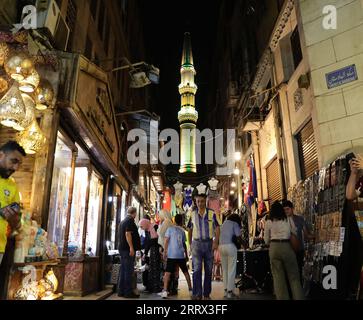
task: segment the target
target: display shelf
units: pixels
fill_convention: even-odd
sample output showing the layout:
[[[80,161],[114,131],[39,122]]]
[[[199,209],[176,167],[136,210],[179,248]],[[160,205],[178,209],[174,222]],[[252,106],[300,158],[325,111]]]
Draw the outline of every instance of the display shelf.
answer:
[[[57,260],[51,260],[49,261],[41,261],[37,262],[19,263],[14,263],[13,266],[17,268],[23,267],[31,265],[35,267],[38,267],[52,265],[56,265],[60,262]]]

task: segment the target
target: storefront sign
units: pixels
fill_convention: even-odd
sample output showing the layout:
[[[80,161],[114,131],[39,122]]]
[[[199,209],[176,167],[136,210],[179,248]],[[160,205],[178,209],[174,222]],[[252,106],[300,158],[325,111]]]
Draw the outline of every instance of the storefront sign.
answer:
[[[328,89],[331,89],[351,82],[354,81],[358,80],[358,76],[355,64],[348,66],[338,70],[326,74],[326,78]]]

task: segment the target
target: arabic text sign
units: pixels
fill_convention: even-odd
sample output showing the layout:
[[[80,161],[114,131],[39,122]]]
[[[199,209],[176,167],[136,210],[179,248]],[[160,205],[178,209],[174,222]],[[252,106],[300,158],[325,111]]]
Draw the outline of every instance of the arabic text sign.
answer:
[[[358,80],[358,76],[355,64],[348,66],[338,70],[326,74],[326,78],[328,89],[331,89],[348,83],[353,81]]]

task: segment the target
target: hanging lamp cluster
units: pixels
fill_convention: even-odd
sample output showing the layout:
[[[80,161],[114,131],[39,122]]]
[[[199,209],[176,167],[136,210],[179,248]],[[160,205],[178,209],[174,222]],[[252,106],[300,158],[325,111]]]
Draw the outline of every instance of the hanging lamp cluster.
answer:
[[[47,141],[38,124],[36,116],[36,109],[43,111],[51,106],[54,96],[54,91],[52,85],[48,80],[41,78],[34,65],[34,59],[28,54],[22,51],[11,50],[6,42],[0,42],[0,124],[7,127],[11,127],[19,132],[16,139],[29,155],[40,151]]]

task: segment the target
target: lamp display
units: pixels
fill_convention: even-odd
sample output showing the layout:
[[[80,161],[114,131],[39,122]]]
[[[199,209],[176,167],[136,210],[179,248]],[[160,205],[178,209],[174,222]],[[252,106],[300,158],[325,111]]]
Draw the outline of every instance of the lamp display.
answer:
[[[33,69],[33,63],[31,59],[27,54],[23,53],[17,53],[13,54],[9,54],[9,56],[7,60],[6,58],[5,65],[5,70],[13,79],[17,81],[21,81],[32,73]]]
[[[25,94],[21,94],[25,107],[26,111],[24,119],[23,119],[17,124],[12,127],[16,130],[21,131],[30,126],[33,121],[35,117],[35,103],[34,101],[29,95]]]
[[[1,98],[0,103],[0,123],[5,126],[9,127],[13,127],[17,125],[25,118],[26,112],[24,103],[18,87],[15,82],[8,92]]]
[[[30,126],[23,131],[17,134],[17,141],[24,149],[27,154],[34,154],[39,151],[40,151],[43,146],[44,146],[46,139],[39,126],[36,119],[34,119]]]
[[[40,77],[37,71],[34,69],[30,75],[23,80],[19,82],[19,90],[26,93],[31,93],[35,91],[35,90],[38,86],[40,81]]]
[[[41,110],[46,110],[51,104],[53,100],[54,95],[54,91],[52,86],[50,82],[48,80],[42,79],[39,84],[39,85],[35,91],[36,109]]]
[[[5,61],[8,57],[10,51],[8,45],[6,43],[2,42],[1,44],[0,42],[0,66],[3,66],[5,62]]]
[[[0,77],[0,94],[8,90],[8,84],[7,80],[2,77]]]

